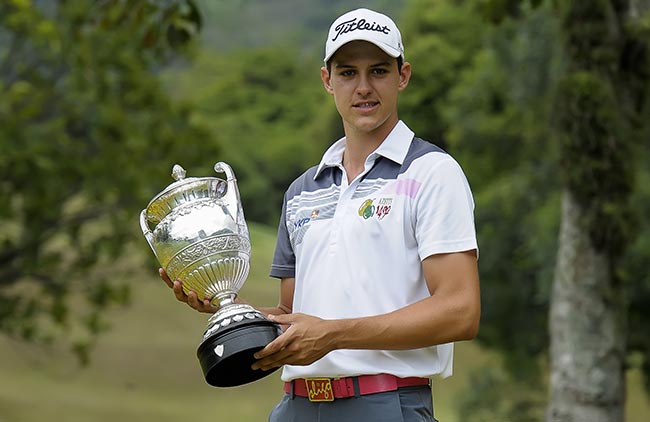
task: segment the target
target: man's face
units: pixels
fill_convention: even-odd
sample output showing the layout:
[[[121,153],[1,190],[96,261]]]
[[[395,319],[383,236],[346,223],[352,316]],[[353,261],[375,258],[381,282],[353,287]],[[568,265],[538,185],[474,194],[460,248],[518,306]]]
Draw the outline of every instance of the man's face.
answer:
[[[402,91],[406,86],[410,77],[410,66],[407,62],[403,64],[401,71],[397,67],[397,59],[390,56],[373,44],[365,41],[353,41],[342,46],[335,54],[332,59],[330,73],[325,67],[321,69],[321,75],[326,89],[334,98],[337,109],[342,118],[348,136],[356,133],[369,135],[376,134],[382,138],[386,136],[398,121],[397,108],[398,92]]]

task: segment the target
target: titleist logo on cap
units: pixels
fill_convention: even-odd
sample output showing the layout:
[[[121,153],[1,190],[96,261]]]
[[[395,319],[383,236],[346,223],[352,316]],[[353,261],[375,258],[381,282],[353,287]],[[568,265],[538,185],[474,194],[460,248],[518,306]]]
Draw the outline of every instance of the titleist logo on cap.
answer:
[[[401,35],[399,30],[391,18],[380,13],[367,9],[360,8],[346,13],[335,20],[330,27],[326,39],[324,62],[327,63],[337,50],[345,44],[352,41],[365,41],[373,44],[381,49],[390,56],[395,57],[403,56],[404,51],[401,40]]]
[[[342,22],[333,29],[337,32],[332,39],[332,41],[336,41],[336,40],[340,35],[358,30],[362,30],[380,32],[385,34],[389,34],[390,30],[388,26],[384,26],[380,25],[375,22],[370,23],[363,18],[358,20],[356,18],[343,22]]]

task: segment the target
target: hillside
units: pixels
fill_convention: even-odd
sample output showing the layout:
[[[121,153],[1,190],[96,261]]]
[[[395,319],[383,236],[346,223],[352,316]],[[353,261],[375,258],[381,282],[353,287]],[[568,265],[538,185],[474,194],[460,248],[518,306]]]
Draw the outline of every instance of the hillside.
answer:
[[[218,2],[207,0],[198,0],[197,2],[203,14],[204,24],[201,35],[203,48],[218,51],[230,51],[234,49],[273,45],[296,45],[306,49],[317,48],[321,50],[327,28],[336,16],[354,7],[366,7],[384,11],[397,19],[404,4],[404,0],[363,0],[352,3],[344,0],[286,0],[281,2],[262,0],[240,0],[224,2]]]

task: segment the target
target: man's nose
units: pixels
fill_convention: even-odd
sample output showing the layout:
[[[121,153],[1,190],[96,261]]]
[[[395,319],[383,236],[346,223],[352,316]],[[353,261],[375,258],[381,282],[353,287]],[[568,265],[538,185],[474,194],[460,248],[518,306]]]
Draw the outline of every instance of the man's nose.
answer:
[[[372,86],[368,76],[363,74],[362,73],[359,77],[358,82],[356,89],[357,93],[362,96],[366,96],[370,94],[372,90]]]

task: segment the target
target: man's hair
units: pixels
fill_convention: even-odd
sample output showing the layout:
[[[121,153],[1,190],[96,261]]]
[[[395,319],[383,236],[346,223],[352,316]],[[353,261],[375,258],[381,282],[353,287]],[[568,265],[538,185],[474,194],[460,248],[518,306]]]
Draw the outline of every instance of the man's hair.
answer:
[[[401,71],[401,69],[403,65],[404,60],[402,56],[400,56],[396,58],[398,71]],[[327,61],[326,66],[328,73],[331,73],[331,68],[332,58],[331,58]]]

